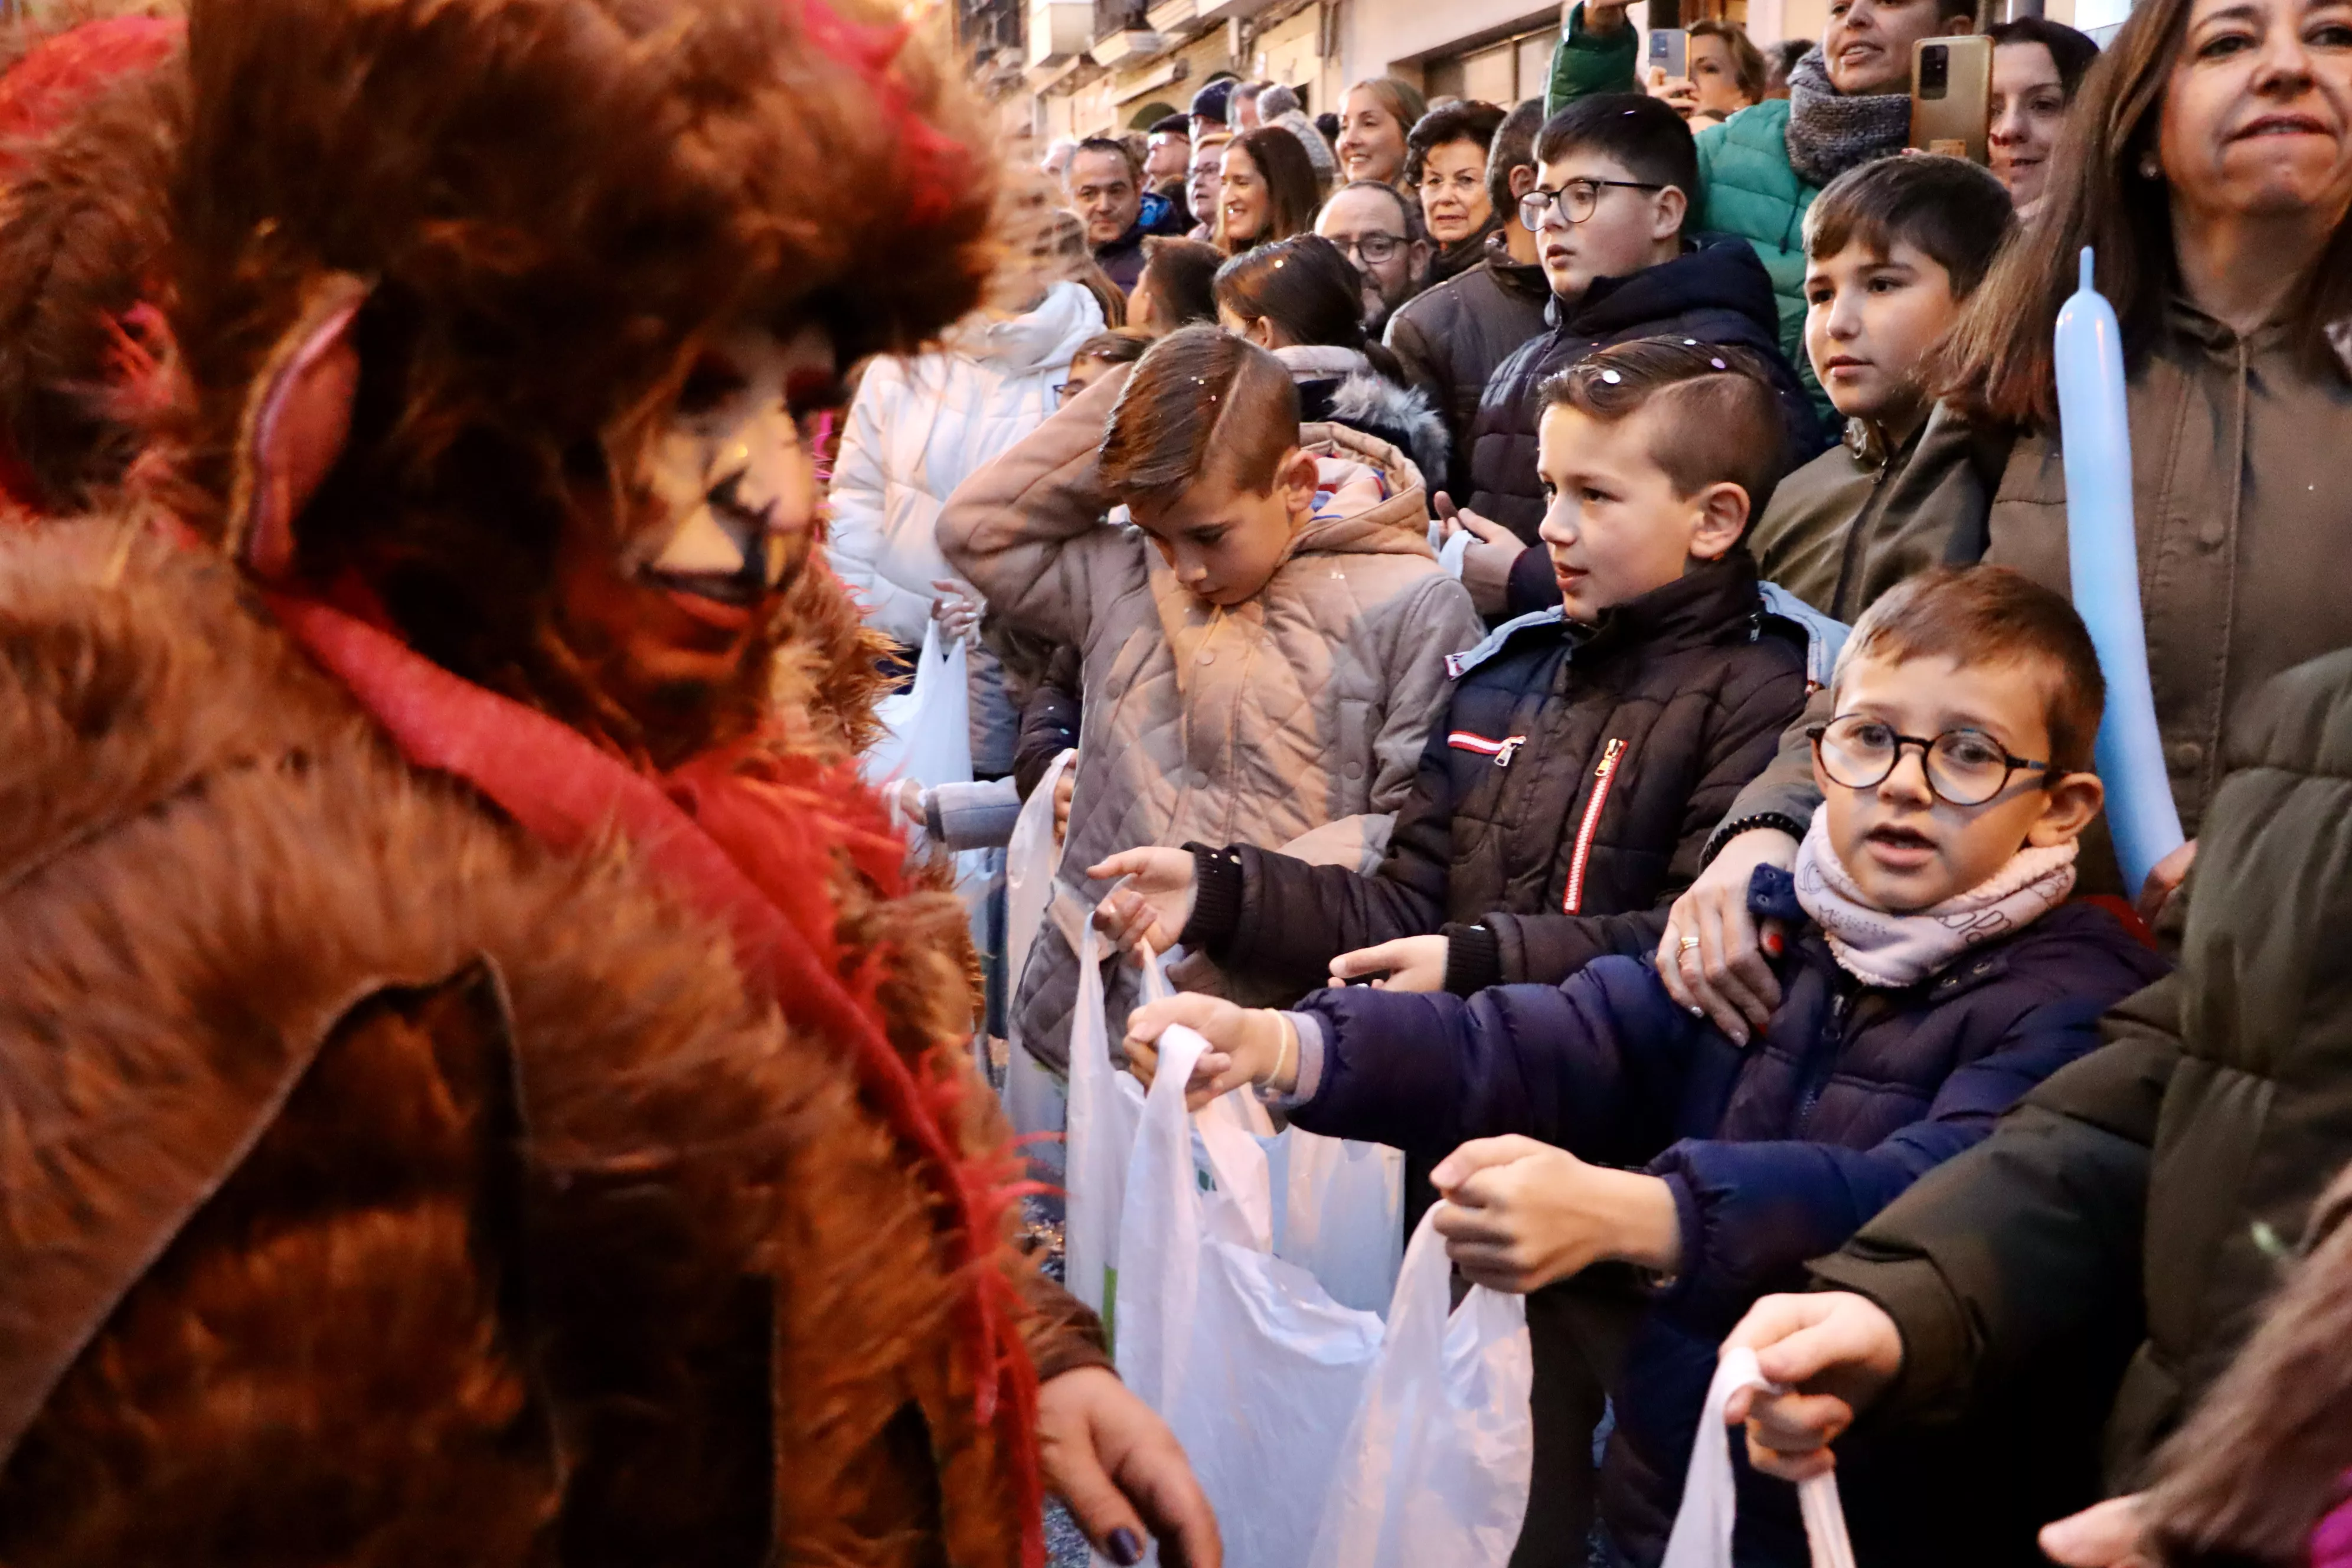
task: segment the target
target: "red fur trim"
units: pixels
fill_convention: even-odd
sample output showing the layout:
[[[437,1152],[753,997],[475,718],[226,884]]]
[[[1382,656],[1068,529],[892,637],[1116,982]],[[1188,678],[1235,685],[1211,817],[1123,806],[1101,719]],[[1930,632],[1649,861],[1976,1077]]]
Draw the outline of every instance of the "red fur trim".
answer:
[[[969,1282],[963,1314],[983,1421],[995,1420],[1021,1495],[1024,1561],[1042,1563],[1042,1488],[1035,1447],[1036,1378],[1016,1327],[1017,1300],[1010,1279],[987,1256],[1011,1197],[1008,1172],[961,1155],[950,1133],[962,1080],[935,1072],[921,1075],[887,1043],[875,1005],[870,964],[849,984],[841,980],[827,872],[830,849],[843,847],[858,865],[878,864],[894,888],[903,854],[876,798],[843,772],[742,749],[698,759],[661,783],[631,769],[559,721],[460,679],[418,655],[392,635],[321,602],[269,592],[265,596],[286,631],[379,721],[412,763],[466,779],[541,841],[562,849],[584,843],[614,825],[689,902],[729,924],[745,973],[798,1022],[852,1047],[861,1087],[895,1131],[919,1152],[956,1215],[957,1265]]]
[[[803,25],[806,37],[817,49],[865,75],[882,117],[898,148],[908,187],[905,221],[919,229],[939,223],[952,211],[970,173],[968,150],[915,110],[909,91],[888,69],[907,43],[908,26],[852,24],[821,0],[803,0]]]
[[[107,84],[128,73],[158,66],[178,47],[186,30],[183,19],[133,16],[91,21],[47,38],[29,51],[0,79],[0,174],[12,171],[19,161],[13,144],[39,137],[57,128]]]

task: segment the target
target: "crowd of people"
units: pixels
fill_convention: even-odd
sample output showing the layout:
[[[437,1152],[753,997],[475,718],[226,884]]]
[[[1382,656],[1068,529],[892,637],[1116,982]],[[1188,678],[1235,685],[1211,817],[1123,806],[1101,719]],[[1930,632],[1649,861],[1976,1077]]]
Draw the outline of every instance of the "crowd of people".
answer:
[[[1796,1482],[1833,1468],[1863,1563],[2339,1568],[2352,1552],[2352,1007],[2331,954],[2352,897],[2352,600],[2328,578],[2352,430],[2352,2],[2144,0],[2106,46],[2039,16],[1994,26],[1986,163],[1910,148],[1914,47],[1977,24],[1949,0],[1831,0],[1823,38],[1759,47],[1731,21],[1692,26],[1685,77],[1647,70],[1624,4],[1565,5],[1544,97],[1494,105],[1370,78],[1318,117],[1297,86],[1221,76],[1151,126],[1006,161],[954,74],[869,0],[193,0],[94,6],[0,53],[0,1563],[1042,1563],[1049,1496],[1108,1561],[1216,1568],[1218,1521],[1170,1426],[1120,1382],[1105,1325],[1054,1280],[1050,1144],[1091,980],[1116,1060],[1149,1083],[1173,1025],[1203,1036],[1190,1100],[1250,1094],[1281,1124],[1402,1151],[1406,1225],[1427,1213],[1461,1281],[1526,1298],[1534,1458],[1513,1568],[1654,1568],[1666,1557],[1719,1356],[1751,1350],[1769,1385],[1733,1398],[1740,1568],[1811,1561]],[[2055,335],[2084,257],[2120,324],[2145,681],[2077,614]],[[900,688],[962,669],[955,776],[866,778]],[[1002,852],[1042,816],[1058,865],[1026,949],[1010,953]],[[2187,839],[2133,885],[2103,813],[2126,795],[2168,803]],[[2102,724],[2130,704],[2152,710],[2162,777],[2116,772]],[[1144,1001],[1146,952],[1168,955],[1175,995]]]

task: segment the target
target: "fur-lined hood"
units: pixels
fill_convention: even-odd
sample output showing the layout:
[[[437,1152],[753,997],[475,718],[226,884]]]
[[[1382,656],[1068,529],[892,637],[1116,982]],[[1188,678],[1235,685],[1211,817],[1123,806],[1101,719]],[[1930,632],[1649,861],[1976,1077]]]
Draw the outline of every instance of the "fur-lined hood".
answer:
[[[1382,375],[1362,351],[1328,345],[1296,345],[1273,350],[1300,388],[1303,421],[1337,423],[1373,436],[1401,449],[1433,483],[1446,475],[1451,442],[1445,425],[1425,394]]]
[[[609,1563],[1015,1562],[1022,1526],[949,1324],[961,1298],[915,1163],[857,1099],[836,1042],[803,1034],[745,988],[724,935],[648,881],[624,846],[551,853],[454,786],[402,765],[341,689],[302,660],[220,563],[123,526],[89,522],[0,539],[0,1558],[13,1563],[213,1559],[257,1528],[343,1561],[546,1562],[584,1539]],[[845,936],[863,953],[888,923],[918,958],[879,961],[883,996],[940,986],[932,927],[959,919],[951,899],[843,908]]]

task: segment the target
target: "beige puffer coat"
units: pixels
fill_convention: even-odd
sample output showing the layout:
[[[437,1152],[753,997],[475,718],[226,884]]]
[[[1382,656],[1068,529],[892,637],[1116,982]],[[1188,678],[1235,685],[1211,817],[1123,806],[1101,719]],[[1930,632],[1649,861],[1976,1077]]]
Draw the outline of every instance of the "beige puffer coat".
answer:
[[[1236,608],[1214,608],[1186,592],[1141,531],[1102,521],[1113,504],[1096,467],[1105,421],[1125,378],[1106,378],[953,494],[939,522],[941,552],[1012,626],[1076,646],[1083,659],[1084,710],[1073,807],[1055,918],[1041,934],[1015,994],[1015,1028],[1034,1056],[1062,1069],[1076,963],[1069,937],[1101,890],[1086,884],[1083,868],[1122,848],[1190,842],[1284,845],[1315,829],[1327,858],[1376,864],[1392,814],[1410,790],[1422,746],[1447,696],[1444,656],[1476,643],[1482,628],[1465,590],[1441,569],[1428,542],[1426,497],[1420,472],[1393,447],[1337,426],[1303,426],[1304,447],[1321,462],[1327,495],[1260,596]],[[1114,1035],[1130,1002],[1133,970],[1115,970],[1109,1011]]]

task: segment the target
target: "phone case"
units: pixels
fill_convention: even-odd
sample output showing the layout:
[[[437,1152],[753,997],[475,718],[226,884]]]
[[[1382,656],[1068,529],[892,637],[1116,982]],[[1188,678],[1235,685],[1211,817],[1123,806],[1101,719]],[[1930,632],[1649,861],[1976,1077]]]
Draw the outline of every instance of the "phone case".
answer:
[[[1688,74],[1687,31],[1680,28],[1652,29],[1649,35],[1649,66],[1664,69],[1669,79],[1685,78]]]
[[[1918,41],[1914,47],[1910,145],[1916,149],[1988,163],[1993,41],[1980,35],[1938,37]]]

